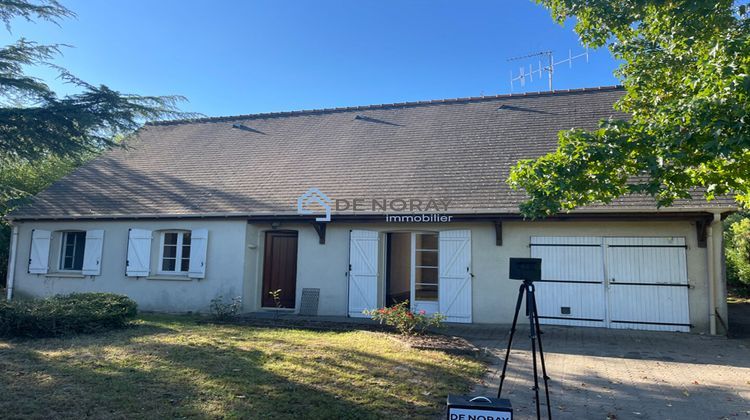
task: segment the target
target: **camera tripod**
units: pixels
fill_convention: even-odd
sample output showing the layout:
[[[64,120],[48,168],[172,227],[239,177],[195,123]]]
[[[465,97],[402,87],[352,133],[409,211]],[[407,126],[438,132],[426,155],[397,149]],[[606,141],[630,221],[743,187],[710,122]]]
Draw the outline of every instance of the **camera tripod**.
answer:
[[[524,280],[519,289],[513,322],[511,327],[507,350],[504,362],[497,395],[500,398],[506,374],[510,352],[515,332],[519,314],[524,294],[526,295],[526,315],[529,319],[532,356],[534,383],[536,410],[536,418],[540,419],[539,383],[538,379],[536,346],[538,340],[539,354],[539,358],[541,365],[542,376],[544,383],[548,419],[552,419],[548,383],[549,378],[546,371],[541,335],[540,326],[535,297],[533,280]]]

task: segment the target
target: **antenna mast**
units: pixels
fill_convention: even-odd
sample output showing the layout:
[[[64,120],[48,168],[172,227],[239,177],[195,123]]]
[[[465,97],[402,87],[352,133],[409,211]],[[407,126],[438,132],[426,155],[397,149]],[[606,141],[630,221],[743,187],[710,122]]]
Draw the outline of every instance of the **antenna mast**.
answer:
[[[510,72],[511,93],[513,90],[515,82],[519,82],[521,87],[525,87],[526,77],[532,82],[535,73],[541,80],[543,73],[547,73],[549,91],[553,90],[553,75],[555,71],[555,67],[568,62],[570,68],[572,69],[573,60],[585,57],[587,64],[589,60],[588,47],[585,52],[575,55],[572,54],[572,50],[569,50],[568,58],[555,62],[552,51],[541,51],[527,55],[510,58],[506,61],[510,62],[531,59],[529,58],[539,57],[538,66],[535,70],[532,64],[529,63],[528,74],[524,66],[520,67],[518,76],[513,77],[513,71]],[[542,66],[542,57],[546,58],[546,65]]]

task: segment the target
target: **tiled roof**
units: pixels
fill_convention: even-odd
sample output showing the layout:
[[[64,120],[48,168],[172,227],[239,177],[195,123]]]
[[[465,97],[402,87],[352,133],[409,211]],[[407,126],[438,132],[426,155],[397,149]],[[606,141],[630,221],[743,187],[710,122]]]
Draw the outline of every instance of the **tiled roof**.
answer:
[[[558,131],[573,128],[593,129],[599,120],[618,116],[611,106],[624,92],[619,86],[598,88],[305,111],[286,112],[153,123],[142,128],[127,149],[111,150],[62,179],[12,214],[11,218],[29,218],[155,215],[251,215],[296,214],[296,198],[313,186],[333,198],[441,199],[450,200],[450,213],[516,213],[525,194],[511,190],[505,183],[509,170],[519,159],[536,157],[555,149]],[[625,211],[655,207],[649,197],[627,196],[606,207]],[[734,206],[730,198],[710,203],[700,198],[677,203],[677,207],[705,208]]]

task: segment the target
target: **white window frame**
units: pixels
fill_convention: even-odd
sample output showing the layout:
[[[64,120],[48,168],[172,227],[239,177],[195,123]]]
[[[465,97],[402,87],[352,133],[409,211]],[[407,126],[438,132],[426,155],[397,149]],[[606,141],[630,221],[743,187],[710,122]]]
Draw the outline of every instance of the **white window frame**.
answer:
[[[159,257],[157,263],[157,274],[162,275],[181,275],[188,276],[189,268],[185,271],[180,271],[182,260],[182,255],[184,235],[187,234],[191,234],[191,231],[179,230],[168,230],[160,232],[159,251]],[[172,233],[177,234],[177,241],[175,259],[175,271],[166,271],[162,269],[163,265],[164,251],[164,243],[166,234],[170,234]],[[191,243],[191,255],[192,253],[192,241]]]
[[[59,254],[59,259],[57,267],[57,272],[81,273],[83,268],[79,269],[68,269],[64,268],[65,252],[67,235],[70,233],[83,233],[83,254],[85,257],[86,235],[86,231],[72,230],[66,231],[61,231],[60,239]],[[73,249],[73,261],[75,261],[75,243]]]

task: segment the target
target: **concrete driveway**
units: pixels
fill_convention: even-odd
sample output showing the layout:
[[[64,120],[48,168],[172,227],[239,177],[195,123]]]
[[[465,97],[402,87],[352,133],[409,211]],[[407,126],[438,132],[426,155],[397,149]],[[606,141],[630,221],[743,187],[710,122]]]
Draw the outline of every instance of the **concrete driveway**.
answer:
[[[605,329],[543,326],[543,340],[550,383],[551,404],[554,419],[719,419],[750,418],[750,338],[733,339],[688,334]],[[517,419],[535,418],[532,386],[531,357],[527,326],[517,331],[503,393],[513,404]],[[507,340],[508,327],[483,327],[467,326],[454,334],[464,336],[480,348],[491,361],[490,370],[473,395],[492,395],[496,392]],[[544,404],[541,413],[547,413]]]

